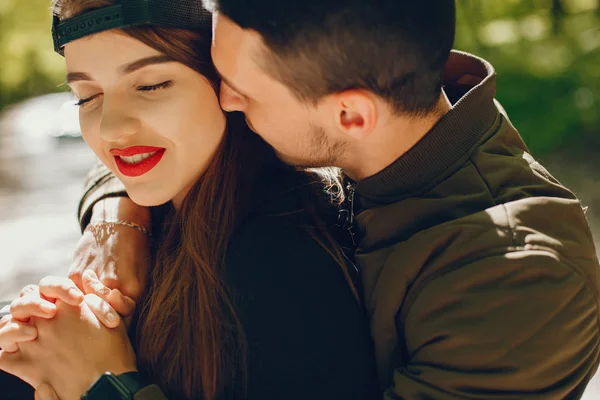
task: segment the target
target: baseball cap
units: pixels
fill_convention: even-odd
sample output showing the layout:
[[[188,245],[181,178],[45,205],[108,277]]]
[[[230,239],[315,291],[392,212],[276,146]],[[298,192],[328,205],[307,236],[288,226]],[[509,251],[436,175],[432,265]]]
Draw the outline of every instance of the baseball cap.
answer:
[[[201,0],[121,0],[118,4],[92,9],[72,18],[61,21],[57,15],[53,14],[52,33],[55,51],[64,57],[63,47],[68,43],[77,39],[93,34],[112,29],[130,27],[140,25],[152,25],[164,27],[179,28],[194,30],[210,27],[212,23],[212,14],[203,7]]]

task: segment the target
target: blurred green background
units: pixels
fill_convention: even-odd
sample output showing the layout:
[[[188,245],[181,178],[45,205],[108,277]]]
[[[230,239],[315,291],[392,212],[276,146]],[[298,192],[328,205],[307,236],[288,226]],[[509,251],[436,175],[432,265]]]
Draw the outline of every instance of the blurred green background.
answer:
[[[498,71],[498,98],[506,108],[513,122],[524,136],[534,155],[543,155],[581,135],[592,135],[600,131],[600,0],[458,0],[458,27],[456,48],[472,52],[491,61]],[[62,59],[53,53],[50,35],[50,0],[0,0],[0,110],[11,104],[36,95],[65,90],[62,84],[63,66]]]
[[[512,121],[524,137],[535,156],[543,155],[579,137],[600,132],[600,0],[458,0],[458,28],[457,47],[484,57],[493,63],[498,73],[498,98],[505,107]]]

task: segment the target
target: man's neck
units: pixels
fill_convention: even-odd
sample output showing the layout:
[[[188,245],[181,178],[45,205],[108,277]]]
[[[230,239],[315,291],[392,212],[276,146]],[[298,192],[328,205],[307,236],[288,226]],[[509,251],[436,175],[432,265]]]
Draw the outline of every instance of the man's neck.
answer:
[[[419,142],[453,106],[443,92],[434,112],[425,117],[410,117],[400,116],[391,118],[387,124],[364,141],[356,150],[351,165],[344,167],[345,173],[354,180],[361,180],[374,175],[389,166]]]

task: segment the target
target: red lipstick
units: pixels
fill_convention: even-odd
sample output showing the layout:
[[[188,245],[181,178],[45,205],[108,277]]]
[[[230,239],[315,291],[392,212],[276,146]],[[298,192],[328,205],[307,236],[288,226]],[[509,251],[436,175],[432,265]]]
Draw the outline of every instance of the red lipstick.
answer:
[[[142,176],[154,168],[161,160],[166,150],[165,148],[146,146],[133,146],[123,149],[112,149],[108,152],[114,157],[118,169],[124,176],[133,177]]]

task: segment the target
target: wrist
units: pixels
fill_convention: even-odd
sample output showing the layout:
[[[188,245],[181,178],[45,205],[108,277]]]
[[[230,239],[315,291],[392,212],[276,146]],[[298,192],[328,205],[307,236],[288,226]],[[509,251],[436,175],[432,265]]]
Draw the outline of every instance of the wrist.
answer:
[[[150,209],[147,207],[140,206],[127,197],[110,197],[99,201],[93,206],[90,223],[105,221],[111,221],[122,220],[131,222],[139,225],[149,231],[151,230],[151,218]]]

